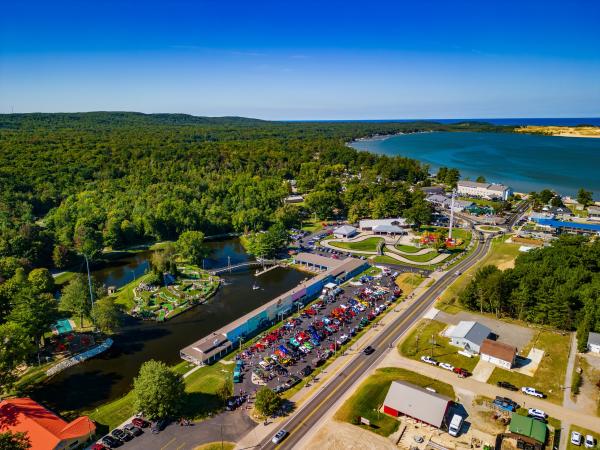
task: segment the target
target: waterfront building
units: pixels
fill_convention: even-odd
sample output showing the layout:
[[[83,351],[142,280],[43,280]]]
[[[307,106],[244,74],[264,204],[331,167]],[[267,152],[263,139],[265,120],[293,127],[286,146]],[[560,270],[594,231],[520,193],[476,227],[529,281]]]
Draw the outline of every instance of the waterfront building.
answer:
[[[600,224],[585,223],[561,221],[553,219],[535,218],[534,220],[539,227],[549,230],[557,234],[565,233],[591,235],[600,235]]]
[[[0,401],[0,432],[25,432],[30,440],[31,448],[37,450],[50,450],[81,447],[92,438],[96,429],[94,422],[86,416],[81,416],[71,422],[67,422],[52,412],[30,398],[13,398]]]
[[[298,310],[319,296],[326,283],[340,284],[367,269],[369,265],[366,261],[351,257],[342,260],[338,260],[308,253],[300,253],[294,256],[294,263],[320,268],[323,272],[259,307],[222,328],[180,350],[180,357],[185,360],[197,365],[201,365],[213,363],[232,350],[242,342],[252,337],[262,330]]]
[[[589,206],[587,209],[588,214],[588,218],[591,220],[600,221],[600,206]]]
[[[511,188],[502,184],[482,183],[465,180],[457,182],[457,190],[458,194],[492,200],[506,200],[511,196],[513,192]]]

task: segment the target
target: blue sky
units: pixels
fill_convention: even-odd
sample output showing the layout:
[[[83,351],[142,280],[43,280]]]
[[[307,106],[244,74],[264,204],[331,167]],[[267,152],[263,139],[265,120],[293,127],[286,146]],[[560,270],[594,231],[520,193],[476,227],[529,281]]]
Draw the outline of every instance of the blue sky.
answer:
[[[235,115],[273,119],[341,119],[525,117],[600,117],[600,1],[551,1],[368,1],[183,1],[18,1],[5,2],[0,17],[0,112],[120,110],[151,112],[178,112],[210,116]]]

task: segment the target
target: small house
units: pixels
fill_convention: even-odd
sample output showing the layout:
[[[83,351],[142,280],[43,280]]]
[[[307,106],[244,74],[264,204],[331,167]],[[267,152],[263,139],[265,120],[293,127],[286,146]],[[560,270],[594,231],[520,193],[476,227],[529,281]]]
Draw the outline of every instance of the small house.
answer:
[[[507,439],[515,439],[517,448],[532,448],[536,450],[543,448],[547,437],[547,428],[546,424],[538,420],[513,413],[511,419],[508,436],[504,435]]]
[[[480,350],[481,358],[483,361],[487,361],[503,368],[509,370],[514,366],[517,353],[517,348],[513,346],[500,342],[488,339],[484,339],[481,345]]]
[[[491,330],[481,323],[473,321],[461,321],[455,326],[450,328],[446,334],[450,339],[450,343],[455,346],[464,348],[466,350],[472,353],[479,353],[483,341],[491,335]]]

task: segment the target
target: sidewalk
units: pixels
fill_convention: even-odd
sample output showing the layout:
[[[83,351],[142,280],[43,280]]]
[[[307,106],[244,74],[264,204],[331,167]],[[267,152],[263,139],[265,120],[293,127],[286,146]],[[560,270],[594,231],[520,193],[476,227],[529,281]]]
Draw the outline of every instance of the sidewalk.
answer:
[[[337,357],[327,369],[320,373],[318,377],[319,382],[314,382],[308,387],[304,388],[289,399],[296,404],[296,412],[302,409],[303,405],[314,395],[335,377],[337,373],[344,369],[349,358],[355,357],[361,353],[363,348],[367,346],[375,335],[388,328],[392,322],[396,320],[398,316],[408,309],[418,301],[420,296],[427,290],[427,286],[431,281],[432,277],[438,278],[443,273],[436,273],[425,279],[422,282],[413,292],[411,300],[406,300],[387,310],[387,312],[378,324],[369,328],[367,332],[362,336],[343,354]],[[236,449],[244,449],[255,448],[263,440],[267,437],[272,436],[280,429],[281,423],[286,421],[288,417],[283,417],[270,422],[265,426],[260,424],[245,436],[237,442]],[[330,408],[334,411],[338,408]]]

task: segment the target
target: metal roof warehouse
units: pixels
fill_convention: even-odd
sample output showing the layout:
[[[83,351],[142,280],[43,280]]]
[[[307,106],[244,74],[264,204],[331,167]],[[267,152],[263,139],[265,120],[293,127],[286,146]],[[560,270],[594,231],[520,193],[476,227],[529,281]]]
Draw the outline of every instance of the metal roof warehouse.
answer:
[[[385,413],[395,417],[402,415],[408,416],[419,421],[439,428],[444,424],[447,412],[451,402],[449,398],[415,385],[401,381],[393,381],[386,396],[383,407]]]

